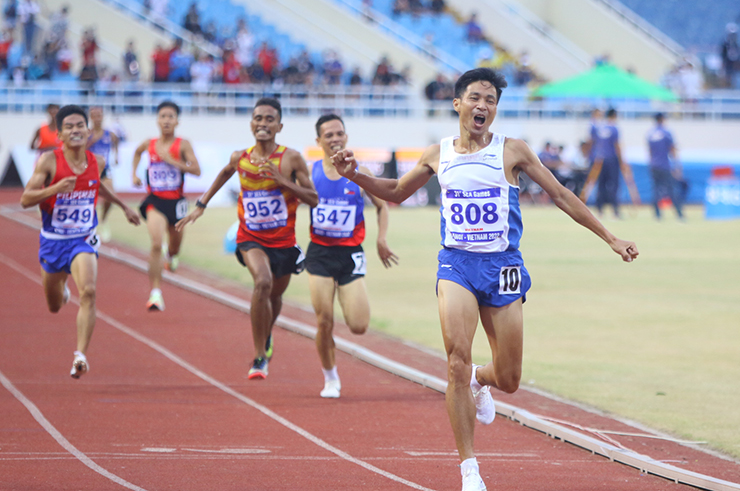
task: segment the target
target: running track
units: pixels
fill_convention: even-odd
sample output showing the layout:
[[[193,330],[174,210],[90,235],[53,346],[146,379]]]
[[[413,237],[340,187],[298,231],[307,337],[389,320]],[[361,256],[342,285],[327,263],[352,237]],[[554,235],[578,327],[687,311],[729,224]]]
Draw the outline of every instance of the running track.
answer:
[[[442,394],[390,374],[343,353],[336,354],[344,388],[340,400],[324,400],[318,396],[323,380],[312,340],[279,328],[275,332],[276,351],[267,381],[247,381],[246,374],[252,354],[248,315],[168,283],[164,287],[167,311],[153,314],[144,309],[148,288],[147,275],[120,262],[100,256],[98,286],[98,319],[89,354],[91,372],[77,381],[68,376],[75,340],[75,304],[54,315],[47,312],[41,289],[37,254],[38,232],[4,217],[0,218],[0,422],[0,490],[308,490],[460,490],[458,462]],[[476,426],[476,451],[489,490],[677,490],[690,488],[612,461],[500,417],[490,427]],[[669,441],[619,436],[621,445],[679,467],[735,483],[740,482],[740,465]],[[642,430],[527,391],[511,396],[495,395],[497,399],[545,416],[600,429],[637,433]],[[338,327],[338,335],[434,376],[444,377],[444,362],[437,357],[378,334],[350,338],[346,328]],[[248,300],[248,290],[185,267],[179,274]],[[301,308],[285,305],[285,317],[314,325],[313,316]],[[17,204],[18,191],[1,191],[0,203]],[[36,218],[35,211],[16,214]]]

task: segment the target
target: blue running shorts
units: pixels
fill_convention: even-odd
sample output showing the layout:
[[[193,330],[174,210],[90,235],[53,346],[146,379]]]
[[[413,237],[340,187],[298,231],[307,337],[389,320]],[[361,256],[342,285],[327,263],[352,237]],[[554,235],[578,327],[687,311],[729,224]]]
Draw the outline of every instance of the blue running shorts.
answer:
[[[51,273],[65,272],[71,275],[71,264],[76,255],[83,253],[89,253],[97,255],[97,252],[100,242],[96,234],[92,233],[91,235],[84,237],[65,239],[48,239],[40,235],[39,260],[42,267],[47,273]]]
[[[459,284],[474,294],[480,306],[495,307],[502,307],[522,298],[526,302],[526,292],[531,288],[531,278],[523,263],[522,255],[518,250],[498,253],[477,253],[447,248],[443,248],[438,255],[439,262],[437,280],[447,280]]]

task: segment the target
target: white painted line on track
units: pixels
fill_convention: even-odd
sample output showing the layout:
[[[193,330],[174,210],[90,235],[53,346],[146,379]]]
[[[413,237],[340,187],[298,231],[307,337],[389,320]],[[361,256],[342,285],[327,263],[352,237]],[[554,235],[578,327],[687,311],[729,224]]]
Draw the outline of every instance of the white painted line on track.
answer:
[[[202,380],[261,412],[270,418],[305,438],[321,448],[343,459],[400,484],[422,491],[434,491],[425,487],[388,472],[353,456],[328,443],[266,407],[236,391],[192,365],[163,346],[97,309],[96,317],[154,350]],[[125,485],[131,489],[146,491],[115,476],[93,462],[69,443],[43,416],[33,403],[18,392],[0,372],[0,380],[5,386],[7,382],[11,388],[7,388],[12,392],[31,410],[35,417],[55,438],[66,449],[72,453],[91,468],[120,484]],[[37,284],[41,284],[41,277],[8,257],[0,253],[0,261]],[[79,305],[77,298],[73,297],[69,301]]]
[[[17,399],[22,403],[35,419],[49,435],[53,437],[57,442],[61,446],[85,465],[97,473],[118,484],[126,488],[136,491],[146,491],[145,489],[135,485],[112,473],[100,466],[73,445],[45,418],[43,414],[34,403],[29,400],[21,391],[17,389],[5,375],[0,370],[0,383]],[[3,260],[7,259],[3,255]]]
[[[542,432],[552,437],[575,445],[612,460],[638,469],[642,472],[653,474],[673,481],[712,491],[740,491],[740,484],[727,481],[676,467],[632,451],[623,449],[553,422],[516,406],[496,401],[497,413],[502,415],[529,428]],[[424,386],[443,393],[446,391],[447,382],[439,378],[387,358],[352,342],[335,336],[337,348],[354,356],[367,363]],[[243,312],[249,313],[251,306],[249,302],[204,284],[168,272],[163,270],[163,279],[175,285]],[[147,262],[136,257],[107,246],[101,246],[99,254],[144,272],[147,272]],[[285,317],[281,315],[275,324],[287,330],[315,339],[317,329],[311,326]],[[19,207],[0,206],[0,214],[18,223],[35,229],[39,228],[38,219],[34,221],[27,216],[16,217]]]

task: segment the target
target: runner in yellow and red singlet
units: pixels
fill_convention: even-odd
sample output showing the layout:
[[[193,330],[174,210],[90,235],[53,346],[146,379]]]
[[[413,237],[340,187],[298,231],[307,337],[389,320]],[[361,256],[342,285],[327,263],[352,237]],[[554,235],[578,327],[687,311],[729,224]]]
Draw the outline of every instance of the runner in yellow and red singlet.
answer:
[[[264,98],[256,102],[251,121],[251,129],[256,141],[255,146],[233,153],[229,163],[221,170],[211,186],[196,203],[196,208],[176,225],[181,232],[187,223],[194,222],[203,214],[209,201],[234,174],[238,172],[241,189],[238,206],[239,225],[236,254],[238,261],[249,269],[254,281],[250,312],[255,353],[255,358],[247,376],[251,379],[265,379],[268,373],[268,362],[273,353],[272,328],[282,308],[282,296],[289,283],[291,275],[301,272],[303,268],[304,254],[296,242],[295,233],[296,208],[301,200],[314,208],[318,203],[318,196],[311,182],[306,164],[299,152],[276,143],[275,138],[282,128],[280,103],[276,99]]]

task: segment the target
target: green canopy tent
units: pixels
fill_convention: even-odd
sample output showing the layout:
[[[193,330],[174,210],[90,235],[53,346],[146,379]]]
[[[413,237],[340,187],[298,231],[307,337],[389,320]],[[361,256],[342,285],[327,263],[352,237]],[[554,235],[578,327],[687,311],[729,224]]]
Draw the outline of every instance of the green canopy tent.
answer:
[[[587,72],[566,79],[541,86],[532,93],[533,97],[588,98],[626,98],[656,100],[670,102],[674,102],[679,99],[669,90],[649,82],[625,71],[620,69],[613,65],[606,64],[597,66]]]

